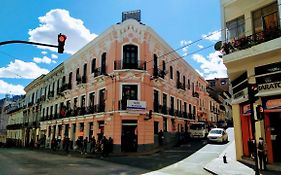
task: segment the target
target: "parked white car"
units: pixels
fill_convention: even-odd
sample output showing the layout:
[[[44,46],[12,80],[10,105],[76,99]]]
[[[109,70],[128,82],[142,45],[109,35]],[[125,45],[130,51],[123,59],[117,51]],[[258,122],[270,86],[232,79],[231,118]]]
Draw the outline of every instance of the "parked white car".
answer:
[[[226,131],[224,130],[226,129],[220,128],[214,128],[212,129],[211,129],[207,137],[210,142],[222,142],[220,143],[227,142],[228,140],[228,135]]]

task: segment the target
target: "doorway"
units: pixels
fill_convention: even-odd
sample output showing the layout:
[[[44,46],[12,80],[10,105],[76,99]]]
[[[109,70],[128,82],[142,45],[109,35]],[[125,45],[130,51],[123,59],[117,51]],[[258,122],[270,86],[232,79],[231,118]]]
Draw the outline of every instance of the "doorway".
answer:
[[[138,144],[137,139],[138,141],[137,132],[137,120],[125,120],[123,121],[122,122],[122,127],[121,144],[121,151],[124,152],[137,152],[137,148]]]
[[[281,149],[280,151],[281,145],[281,129],[280,125],[281,121],[281,113],[277,112],[273,112],[269,114],[270,122],[270,128],[271,134],[270,136],[272,144],[273,160],[275,162],[281,162]]]

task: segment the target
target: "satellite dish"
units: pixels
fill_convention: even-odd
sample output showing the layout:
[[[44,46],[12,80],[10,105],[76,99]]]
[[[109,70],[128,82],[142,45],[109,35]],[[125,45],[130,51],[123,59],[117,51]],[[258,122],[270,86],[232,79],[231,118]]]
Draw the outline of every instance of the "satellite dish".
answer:
[[[223,41],[219,41],[214,45],[214,49],[217,51],[221,50],[222,42]]]

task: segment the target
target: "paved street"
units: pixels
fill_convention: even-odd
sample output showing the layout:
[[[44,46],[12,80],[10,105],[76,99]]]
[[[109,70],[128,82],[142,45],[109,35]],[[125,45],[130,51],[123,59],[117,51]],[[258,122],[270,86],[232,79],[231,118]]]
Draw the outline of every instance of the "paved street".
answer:
[[[228,144],[206,144],[207,140],[195,140],[190,141],[189,143],[150,155],[144,155],[112,156],[101,159],[102,158],[90,158],[82,157],[77,154],[72,154],[71,156],[54,154],[47,152],[34,150],[16,149],[10,149],[0,148],[0,155],[1,175],[6,175],[10,174],[17,175],[54,174],[76,174],[74,175],[85,174],[107,174],[118,175],[122,174],[126,175],[133,174],[141,174],[145,173],[154,174],[160,173],[171,174],[209,174],[203,168],[205,164],[206,164],[221,153]],[[156,172],[152,171],[159,170]]]
[[[226,144],[208,144],[198,151],[185,159],[162,169],[146,174],[149,175],[200,175],[206,175],[211,174],[204,170],[204,166],[215,158],[217,158],[226,148],[231,142],[234,138],[234,133],[233,128],[231,128],[227,129],[227,130],[229,137],[229,142]],[[221,163],[223,163],[222,160]]]
[[[181,160],[187,157],[201,148],[206,144],[206,140],[192,140],[190,143],[176,147],[147,156],[131,156],[133,155],[125,156],[112,156],[101,159],[97,158],[92,159],[88,158],[83,158],[78,154],[72,154],[72,156],[60,155],[35,150],[17,149],[10,149],[0,148],[0,155],[1,175],[6,175],[11,174],[16,175],[50,174],[75,174],[77,175],[86,173],[91,174],[95,171],[95,174],[119,174],[141,174],[156,170],[172,164]]]
[[[132,167],[115,163],[111,163],[107,161],[100,160],[94,159],[89,159],[77,157],[72,157],[52,154],[35,151],[18,149],[0,149],[0,163],[1,167],[0,174],[3,175],[59,175],[83,175],[87,174],[104,175],[106,174],[111,175],[125,175],[141,174],[148,171],[143,169],[135,167]]]

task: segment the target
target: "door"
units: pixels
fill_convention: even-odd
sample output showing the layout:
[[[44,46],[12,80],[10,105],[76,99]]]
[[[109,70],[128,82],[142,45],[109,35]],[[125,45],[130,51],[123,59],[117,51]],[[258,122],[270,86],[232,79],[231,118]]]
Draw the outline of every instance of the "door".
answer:
[[[121,151],[124,152],[136,152],[137,150],[138,143],[137,140],[138,140],[137,133],[137,121],[135,120],[124,120],[123,122],[122,120],[122,125],[121,142]]]
[[[270,113],[270,124],[271,136],[270,136],[272,144],[273,160],[275,162],[281,162],[281,129],[280,125],[281,121],[281,113],[277,112],[274,112]]]

